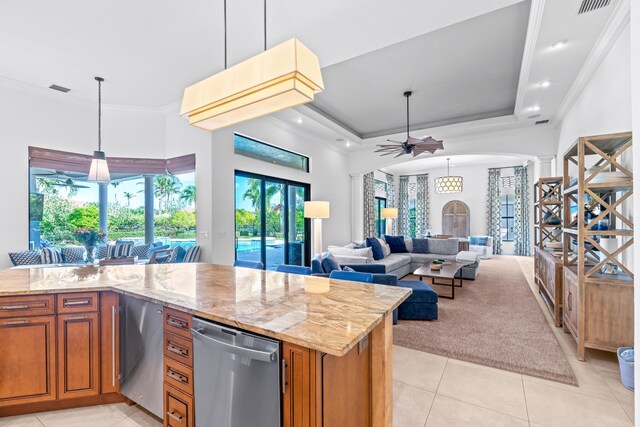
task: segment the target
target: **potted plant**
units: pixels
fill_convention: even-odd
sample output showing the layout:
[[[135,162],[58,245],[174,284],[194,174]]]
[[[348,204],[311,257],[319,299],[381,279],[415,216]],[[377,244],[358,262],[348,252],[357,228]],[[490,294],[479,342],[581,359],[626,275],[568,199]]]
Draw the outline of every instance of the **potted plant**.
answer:
[[[79,243],[85,247],[86,253],[86,263],[94,263],[94,251],[97,245],[104,242],[106,237],[105,233],[101,230],[97,230],[93,229],[83,228],[75,231],[75,236]]]

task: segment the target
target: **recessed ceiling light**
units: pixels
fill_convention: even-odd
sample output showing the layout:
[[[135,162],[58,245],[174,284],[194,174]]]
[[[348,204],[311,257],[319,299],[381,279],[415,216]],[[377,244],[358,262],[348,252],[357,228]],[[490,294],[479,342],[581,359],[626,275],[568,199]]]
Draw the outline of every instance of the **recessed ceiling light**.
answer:
[[[548,88],[550,86],[551,82],[548,80],[543,80],[545,81],[541,81],[538,85],[539,86],[542,88]]]
[[[50,89],[65,93],[68,93],[71,89],[59,85],[53,84],[49,86]]]
[[[528,108],[528,111],[538,111],[540,110],[540,106],[536,104],[537,105],[533,105]]]
[[[351,145],[350,141],[348,139],[346,142],[346,147],[350,147]]]
[[[565,40],[560,40],[562,41],[558,41],[552,44],[551,47],[553,49],[559,49],[565,47],[567,43]]]
[[[302,122],[303,122],[301,118],[297,118],[296,121],[298,124],[302,124]]]

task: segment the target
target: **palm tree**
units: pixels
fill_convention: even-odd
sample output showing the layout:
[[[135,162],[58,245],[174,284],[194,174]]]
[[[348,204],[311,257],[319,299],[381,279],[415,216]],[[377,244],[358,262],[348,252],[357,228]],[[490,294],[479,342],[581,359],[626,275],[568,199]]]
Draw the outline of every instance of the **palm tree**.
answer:
[[[187,185],[182,191],[180,195],[180,200],[182,200],[185,202],[189,205],[191,205],[195,204],[196,198],[196,187],[193,185]]]
[[[135,194],[128,192],[124,192],[123,194],[124,196],[127,200],[127,207],[130,208],[130,203],[131,199],[135,198],[136,196]]]
[[[120,182],[118,181],[112,181],[111,184],[114,188],[114,190],[117,190],[117,188],[120,184]],[[114,198],[116,205],[118,202],[117,195],[117,191],[114,191]]]
[[[175,175],[165,174],[163,175],[157,175],[154,179],[154,193],[157,198],[158,196],[159,204],[159,210],[162,211],[163,209],[163,203],[165,203],[172,199],[173,195],[177,194],[182,186],[179,180]]]

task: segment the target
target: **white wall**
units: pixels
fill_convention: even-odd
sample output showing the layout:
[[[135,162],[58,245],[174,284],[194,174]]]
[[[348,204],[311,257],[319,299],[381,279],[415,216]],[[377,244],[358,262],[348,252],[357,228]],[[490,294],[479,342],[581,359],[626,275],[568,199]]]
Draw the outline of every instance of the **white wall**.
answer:
[[[627,131],[631,130],[631,86],[630,55],[630,28],[628,24],[607,55],[562,121],[559,130],[556,169],[558,174],[562,175],[563,163],[561,159],[569,146],[575,142],[578,137]]]
[[[28,249],[28,146],[34,146],[90,154],[97,148],[97,107],[89,103],[65,99],[65,95],[48,90],[18,89],[0,84],[0,115],[2,119],[0,131],[0,175],[1,179],[0,196],[1,203],[0,216],[0,268],[11,266],[7,252]],[[105,109],[103,113],[103,148],[109,156],[121,156],[165,158],[165,121],[162,113],[143,111],[116,111]]]
[[[637,1],[632,3],[631,8],[630,58],[631,74],[631,92],[632,103],[631,107],[633,120],[632,127],[634,135],[640,135],[640,5]],[[640,292],[634,292],[634,332],[635,336],[634,343],[640,342],[640,302]],[[633,217],[640,217],[640,198],[636,197],[633,204]],[[635,395],[635,420],[640,419],[640,393]],[[640,150],[636,149],[633,152],[633,165],[640,165]],[[640,188],[640,173],[635,172],[634,179],[634,188]],[[634,265],[640,265],[640,251],[634,251]],[[636,227],[634,231],[634,236],[635,242],[640,242],[640,227]],[[635,371],[635,383],[640,383],[640,369]],[[637,290],[640,278],[634,278],[634,285]]]
[[[350,178],[348,173],[347,156],[327,146],[325,142],[271,117],[265,117],[213,132],[211,140],[212,147],[211,172],[212,187],[211,194],[212,221],[210,229],[212,253],[211,262],[231,265],[234,259],[235,236],[234,229],[234,171],[239,170],[311,184],[311,200],[328,200],[331,204],[331,218],[323,220],[323,246],[349,243],[351,234],[350,199]],[[234,154],[233,136],[234,132],[242,134],[310,157],[311,174]]]

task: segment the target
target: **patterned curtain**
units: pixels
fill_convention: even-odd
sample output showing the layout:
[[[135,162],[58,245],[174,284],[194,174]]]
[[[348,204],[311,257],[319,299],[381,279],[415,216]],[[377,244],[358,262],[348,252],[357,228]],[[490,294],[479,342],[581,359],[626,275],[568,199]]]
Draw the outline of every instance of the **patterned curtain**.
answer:
[[[395,192],[395,179],[394,175],[390,174],[386,174],[387,184],[387,207],[396,207]],[[397,235],[397,224],[398,220],[396,219],[394,220],[386,220],[391,222],[392,226],[391,227],[391,235]]]
[[[502,253],[501,228],[501,218],[500,179],[500,169],[489,169],[488,182],[487,211],[487,234],[493,238],[493,250],[494,254],[498,255]]]
[[[398,203],[398,228],[397,233],[406,237],[410,237],[409,210],[409,176],[400,176],[399,182]]]
[[[364,189],[363,193],[364,193],[363,203],[364,209],[364,228],[363,230],[365,238],[375,236],[375,217],[374,213],[375,197],[374,174],[375,173],[371,172],[364,175],[363,181]]]
[[[529,211],[529,195],[528,172],[526,166],[514,166],[515,178],[514,189],[515,193],[514,204],[514,250],[516,255],[526,256],[530,255],[530,234]]]
[[[417,178],[416,210],[416,237],[425,237],[429,228],[429,207],[428,184],[428,173],[423,175],[418,175]]]

